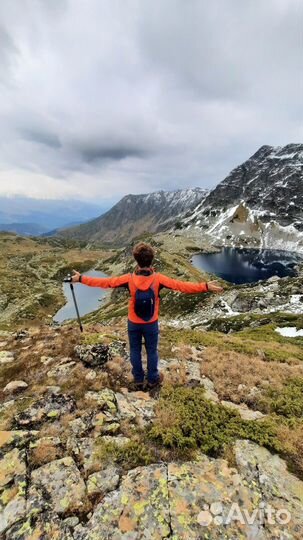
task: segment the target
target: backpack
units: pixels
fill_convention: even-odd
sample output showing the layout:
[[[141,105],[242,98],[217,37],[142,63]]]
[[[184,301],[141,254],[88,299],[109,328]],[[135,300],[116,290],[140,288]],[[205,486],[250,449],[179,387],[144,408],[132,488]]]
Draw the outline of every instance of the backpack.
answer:
[[[137,316],[142,319],[146,322],[150,321],[153,317],[155,310],[155,300],[156,302],[155,292],[153,287],[154,281],[151,286],[146,290],[141,290],[136,287],[134,298],[134,310]]]

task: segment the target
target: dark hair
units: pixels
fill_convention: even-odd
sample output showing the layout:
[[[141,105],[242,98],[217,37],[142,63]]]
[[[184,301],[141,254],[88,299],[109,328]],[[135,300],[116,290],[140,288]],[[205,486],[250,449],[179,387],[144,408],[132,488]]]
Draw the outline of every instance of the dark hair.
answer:
[[[155,254],[154,250],[151,245],[141,242],[134,246],[133,251],[133,255],[139,266],[139,267],[143,268],[146,267],[150,267],[154,258]]]

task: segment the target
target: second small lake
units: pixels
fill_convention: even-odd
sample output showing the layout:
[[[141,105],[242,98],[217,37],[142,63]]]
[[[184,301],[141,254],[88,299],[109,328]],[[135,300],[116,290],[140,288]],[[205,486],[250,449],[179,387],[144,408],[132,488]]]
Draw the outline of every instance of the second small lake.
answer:
[[[201,253],[193,255],[192,260],[193,265],[199,269],[213,274],[231,283],[240,284],[265,280],[273,276],[283,277],[296,275],[296,271],[294,267],[298,264],[303,262],[302,256],[298,254],[284,251],[265,250],[230,248],[223,248],[219,253]]]
[[[74,284],[74,290],[80,314],[82,316],[91,312],[99,308],[100,306],[100,300],[105,296],[109,289],[102,289],[98,287],[89,287],[80,283]],[[63,291],[66,298],[67,302],[53,317],[54,321],[58,322],[62,322],[69,319],[75,319],[76,315],[74,303],[69,283],[63,283]],[[100,271],[92,270],[85,272],[85,275],[93,277],[106,277],[106,274]]]

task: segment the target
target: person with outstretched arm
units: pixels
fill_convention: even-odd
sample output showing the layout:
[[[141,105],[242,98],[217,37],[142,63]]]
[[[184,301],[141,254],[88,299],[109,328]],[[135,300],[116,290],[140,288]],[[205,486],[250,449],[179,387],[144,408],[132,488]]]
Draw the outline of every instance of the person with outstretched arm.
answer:
[[[111,288],[124,287],[128,289],[130,296],[128,310],[128,331],[130,350],[130,357],[134,386],[137,390],[145,388],[145,375],[142,364],[142,338],[144,337],[145,346],[147,354],[147,386],[150,390],[163,382],[163,374],[158,371],[158,343],[159,331],[158,322],[160,301],[159,294],[162,288],[166,288],[184,293],[204,293],[208,292],[219,293],[224,289],[215,281],[197,283],[180,281],[154,271],[152,264],[155,253],[151,245],[142,242],[136,245],[133,250],[133,255],[137,265],[134,272],[117,277],[101,278],[85,276],[74,270],[72,278],[73,283],[81,283],[90,287]]]

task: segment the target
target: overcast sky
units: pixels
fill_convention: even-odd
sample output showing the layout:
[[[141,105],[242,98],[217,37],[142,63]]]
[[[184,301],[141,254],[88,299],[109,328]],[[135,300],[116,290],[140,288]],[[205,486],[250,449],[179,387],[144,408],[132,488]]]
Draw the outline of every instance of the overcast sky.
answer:
[[[224,178],[231,169],[249,157],[263,144],[284,145],[290,142],[303,142],[302,113],[303,44],[302,40],[303,0],[0,0],[0,194],[16,194],[52,198],[83,198],[97,200],[117,198],[125,194],[193,186],[212,187]]]

